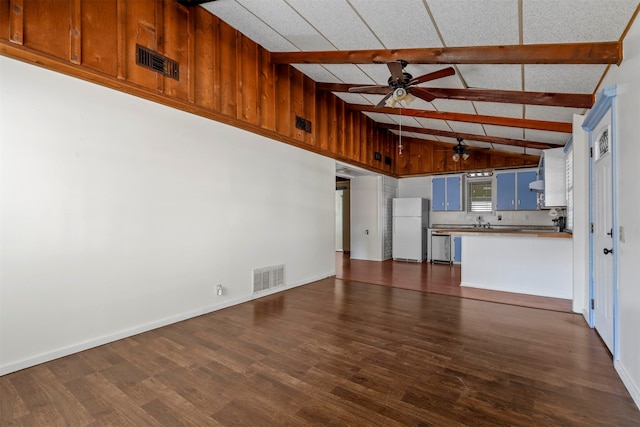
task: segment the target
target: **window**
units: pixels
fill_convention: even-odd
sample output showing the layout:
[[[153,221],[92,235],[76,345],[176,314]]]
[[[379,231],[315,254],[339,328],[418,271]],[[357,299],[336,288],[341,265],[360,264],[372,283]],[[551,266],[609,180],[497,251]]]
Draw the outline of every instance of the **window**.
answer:
[[[467,202],[468,212],[481,213],[493,213],[493,183],[492,179],[485,179],[471,179],[467,180]]]

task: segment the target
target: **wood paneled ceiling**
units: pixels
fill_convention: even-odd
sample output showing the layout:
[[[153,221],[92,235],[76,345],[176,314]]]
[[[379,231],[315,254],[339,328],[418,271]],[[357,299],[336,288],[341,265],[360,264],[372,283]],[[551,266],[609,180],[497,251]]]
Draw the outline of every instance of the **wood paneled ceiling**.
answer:
[[[591,106],[604,74],[622,61],[622,46],[627,28],[638,13],[640,2],[626,0],[243,0],[216,0],[202,6],[271,52],[272,63],[290,63],[315,81],[318,89],[333,92],[351,108],[370,117],[381,126],[405,137],[455,144],[458,136],[469,146],[525,154],[539,154],[540,149],[564,145],[570,136],[573,113],[582,113]],[[349,87],[387,84],[390,73],[386,61],[408,60],[405,71],[416,77],[452,66],[456,74],[417,85],[436,97],[430,103],[420,98],[404,108],[375,107],[389,90],[381,88],[376,94],[350,93]]]

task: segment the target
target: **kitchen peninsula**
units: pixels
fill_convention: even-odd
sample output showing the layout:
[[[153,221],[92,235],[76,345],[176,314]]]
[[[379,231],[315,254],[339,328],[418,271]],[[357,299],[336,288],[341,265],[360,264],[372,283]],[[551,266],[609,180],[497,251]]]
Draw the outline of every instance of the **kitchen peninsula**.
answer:
[[[565,299],[572,299],[572,249],[571,234],[565,233],[530,230],[526,231],[498,229],[492,230],[464,229],[450,229],[435,231],[462,237],[461,286]]]

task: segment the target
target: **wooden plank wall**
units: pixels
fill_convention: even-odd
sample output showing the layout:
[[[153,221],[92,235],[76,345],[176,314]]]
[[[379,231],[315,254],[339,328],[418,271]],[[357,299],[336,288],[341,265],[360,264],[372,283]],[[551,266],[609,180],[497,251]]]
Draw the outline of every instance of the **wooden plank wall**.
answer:
[[[271,64],[269,52],[200,7],[186,8],[171,0],[0,0],[0,54],[29,62],[229,124],[290,144],[378,172],[398,176],[434,173],[459,170],[461,164],[453,164],[435,147],[418,141],[405,143],[406,151],[398,157],[397,136],[386,130],[376,128],[373,121],[361,113],[348,110],[344,102],[331,93],[315,90],[315,82],[291,66]],[[180,63],[180,80],[168,78],[136,65],[136,44],[159,52]],[[295,127],[296,115],[312,121],[312,132],[308,133]],[[504,165],[518,166],[524,164],[522,157],[504,159]],[[381,153],[381,160],[374,160],[374,152]],[[486,165],[501,163],[491,160],[487,156]],[[385,157],[391,158],[391,166],[384,163]],[[473,166],[483,164],[474,157]]]

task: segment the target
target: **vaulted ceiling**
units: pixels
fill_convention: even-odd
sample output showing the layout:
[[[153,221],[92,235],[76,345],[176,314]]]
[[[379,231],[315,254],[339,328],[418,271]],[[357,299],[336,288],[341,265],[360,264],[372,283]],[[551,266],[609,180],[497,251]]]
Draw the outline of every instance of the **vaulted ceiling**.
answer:
[[[638,12],[639,2],[627,0],[260,0],[216,0],[202,6],[271,52],[272,62],[289,63],[317,82],[317,89],[331,91],[354,108],[402,137],[455,144],[459,136],[470,149],[488,149],[538,155],[540,149],[564,145],[570,136],[573,113],[582,113],[591,106],[603,75],[622,60],[622,44],[626,30]],[[453,75],[415,84],[417,99],[407,106],[404,101],[392,107],[378,106],[391,88],[378,88],[376,94],[348,92],[350,87],[375,85],[386,86],[391,72],[386,61],[408,60],[405,70],[414,78],[453,66]]]

